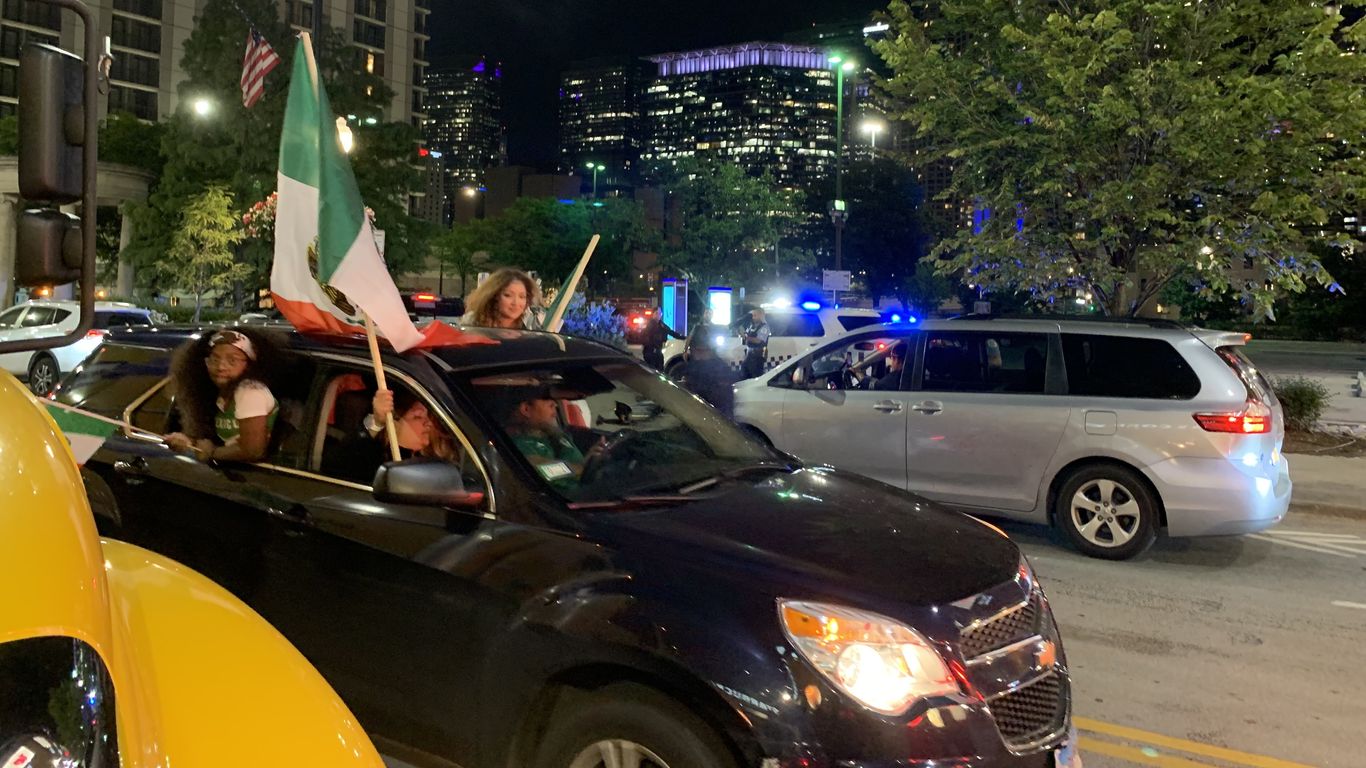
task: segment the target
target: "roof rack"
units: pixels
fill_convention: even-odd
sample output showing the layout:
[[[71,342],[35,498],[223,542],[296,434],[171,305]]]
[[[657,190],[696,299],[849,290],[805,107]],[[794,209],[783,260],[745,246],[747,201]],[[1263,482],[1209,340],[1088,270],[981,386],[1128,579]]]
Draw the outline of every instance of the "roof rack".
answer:
[[[1158,318],[1101,316],[1097,315],[1041,314],[1014,314],[970,313],[947,318],[951,320],[976,320],[980,321],[1001,320],[1029,320],[1053,322],[1070,322],[1121,325],[1141,325],[1149,327],[1189,330],[1189,326],[1178,321]]]

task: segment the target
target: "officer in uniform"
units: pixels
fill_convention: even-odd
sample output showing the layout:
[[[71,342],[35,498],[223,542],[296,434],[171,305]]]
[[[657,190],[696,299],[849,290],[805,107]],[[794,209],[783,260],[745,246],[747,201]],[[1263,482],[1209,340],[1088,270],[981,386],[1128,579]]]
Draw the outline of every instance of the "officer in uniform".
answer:
[[[742,337],[746,352],[742,366],[742,376],[747,379],[757,377],[764,372],[767,350],[767,346],[770,336],[770,330],[765,318],[765,312],[758,307],[750,311],[750,321],[742,332]]]

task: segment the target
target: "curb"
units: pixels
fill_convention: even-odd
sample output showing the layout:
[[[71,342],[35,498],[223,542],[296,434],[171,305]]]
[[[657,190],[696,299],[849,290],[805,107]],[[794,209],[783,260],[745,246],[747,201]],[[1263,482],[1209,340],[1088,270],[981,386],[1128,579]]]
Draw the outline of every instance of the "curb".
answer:
[[[1334,504],[1308,501],[1304,502],[1294,501],[1292,491],[1292,501],[1286,517],[1297,514],[1306,514],[1319,516],[1366,520],[1366,507]]]

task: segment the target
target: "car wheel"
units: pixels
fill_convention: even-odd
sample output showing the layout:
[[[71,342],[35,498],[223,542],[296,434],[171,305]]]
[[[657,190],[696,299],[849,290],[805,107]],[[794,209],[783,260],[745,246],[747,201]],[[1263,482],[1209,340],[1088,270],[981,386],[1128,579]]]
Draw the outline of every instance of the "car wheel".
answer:
[[[30,363],[28,373],[28,386],[35,395],[46,396],[54,389],[60,376],[60,372],[56,361],[49,355],[44,354],[35,356]]]
[[[537,768],[737,768],[736,761],[718,735],[696,716],[668,697],[642,686],[618,685],[593,693],[551,724],[542,742]]]
[[[676,357],[666,363],[664,370],[666,376],[670,379],[676,381],[680,380],[682,375],[684,360],[680,357]]]
[[[1109,465],[1098,465],[1083,468],[1073,473],[1061,487],[1055,506],[1055,520],[1078,550],[1091,557],[1114,560],[1130,559],[1145,551],[1156,539],[1158,512],[1157,499],[1142,476],[1130,469]]]

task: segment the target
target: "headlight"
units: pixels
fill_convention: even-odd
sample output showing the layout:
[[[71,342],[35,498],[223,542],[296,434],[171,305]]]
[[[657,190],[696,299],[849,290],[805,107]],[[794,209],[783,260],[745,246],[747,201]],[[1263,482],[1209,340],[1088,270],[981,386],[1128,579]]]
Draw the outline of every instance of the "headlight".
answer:
[[[902,715],[916,699],[957,693],[959,688],[940,655],[919,633],[889,618],[870,612],[828,604],[779,600],[779,612],[787,639],[827,680],[867,708],[886,715]]]

